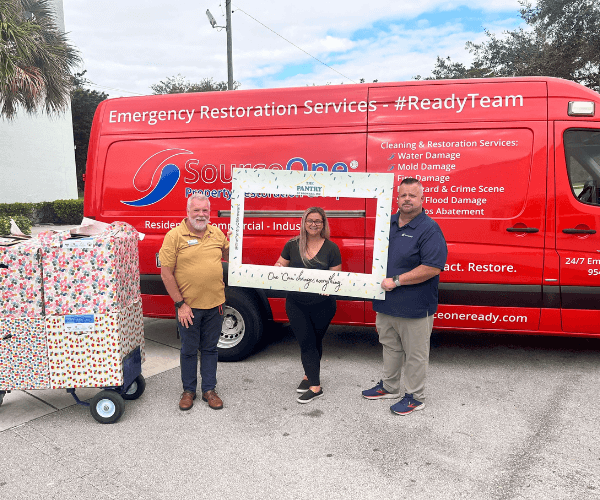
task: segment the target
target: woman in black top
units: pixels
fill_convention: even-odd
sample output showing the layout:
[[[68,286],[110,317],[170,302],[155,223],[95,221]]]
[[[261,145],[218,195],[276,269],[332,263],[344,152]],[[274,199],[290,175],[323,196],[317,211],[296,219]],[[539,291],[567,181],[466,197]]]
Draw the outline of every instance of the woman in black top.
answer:
[[[336,311],[336,300],[328,295],[298,292],[287,292],[286,311],[292,329],[300,345],[301,351],[301,359],[305,375],[296,391],[303,394],[296,400],[300,403],[307,403],[323,395],[323,391],[320,384],[320,362],[322,355],[322,341],[326,331]],[[338,246],[329,240],[330,230],[326,215],[321,207],[311,207],[304,212],[299,236],[293,238],[287,242],[275,266],[341,271],[341,255]]]

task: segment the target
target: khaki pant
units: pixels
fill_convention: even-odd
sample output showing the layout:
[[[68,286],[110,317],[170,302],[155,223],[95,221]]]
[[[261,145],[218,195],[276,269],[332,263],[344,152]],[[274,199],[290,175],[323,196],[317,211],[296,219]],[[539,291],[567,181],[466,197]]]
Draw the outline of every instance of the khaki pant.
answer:
[[[422,402],[425,398],[424,393],[426,374],[429,362],[430,340],[433,324],[433,316],[415,319],[394,317],[381,313],[377,313],[376,320],[376,328],[379,335],[379,340],[383,347],[383,362],[384,368],[383,385],[386,390],[392,393],[406,393],[413,394],[414,398]],[[404,370],[404,391],[401,390],[400,381],[403,368]]]

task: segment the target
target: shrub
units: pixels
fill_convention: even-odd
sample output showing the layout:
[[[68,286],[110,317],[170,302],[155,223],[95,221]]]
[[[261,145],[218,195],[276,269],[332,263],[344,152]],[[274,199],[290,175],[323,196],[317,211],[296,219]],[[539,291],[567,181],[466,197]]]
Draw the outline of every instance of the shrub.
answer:
[[[26,223],[23,219],[18,225],[23,230],[22,226],[30,229],[33,224],[47,223],[52,224],[80,224],[83,217],[83,199],[77,199],[75,200],[57,200],[53,202],[25,203],[14,203],[4,204],[0,203],[0,217],[8,218],[12,217],[16,222],[18,216],[27,219]],[[2,227],[0,225],[0,234],[7,234],[4,220]]]
[[[47,223],[55,223],[57,220],[57,216],[54,207],[53,202],[40,202],[35,204],[34,211],[34,215],[32,219],[34,224]]]
[[[31,234],[31,228],[32,224],[30,219],[22,215],[16,215],[12,216],[8,215],[2,215],[0,218],[0,235],[7,235],[11,233],[11,228],[10,219],[12,218],[15,222],[21,231],[25,234]]]
[[[12,203],[10,204],[0,204],[0,216],[13,216],[20,215],[31,219],[33,216],[35,204],[31,203]]]
[[[13,217],[13,219],[19,228],[23,233],[28,235],[31,234],[32,221],[28,218],[24,216],[20,215],[16,215],[18,216]]]
[[[80,224],[83,218],[83,199],[77,199],[75,200],[57,200],[53,202],[53,207],[59,222],[66,224]]]

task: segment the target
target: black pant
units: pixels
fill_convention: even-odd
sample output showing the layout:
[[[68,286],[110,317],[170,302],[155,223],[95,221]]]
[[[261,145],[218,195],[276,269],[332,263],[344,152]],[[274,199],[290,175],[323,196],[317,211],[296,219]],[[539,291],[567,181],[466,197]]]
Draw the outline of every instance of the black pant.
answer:
[[[322,340],[336,311],[336,300],[331,297],[324,297],[324,300],[310,304],[299,302],[289,297],[286,301],[286,310],[291,328],[299,343],[301,351],[301,359],[305,374],[308,378],[310,386],[320,386],[320,362],[322,355]]]

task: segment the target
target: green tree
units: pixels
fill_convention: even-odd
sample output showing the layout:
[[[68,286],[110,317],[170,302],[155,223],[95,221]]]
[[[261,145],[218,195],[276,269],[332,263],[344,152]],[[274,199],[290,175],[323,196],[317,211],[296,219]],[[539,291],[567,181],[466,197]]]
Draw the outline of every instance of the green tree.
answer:
[[[42,109],[49,114],[62,112],[68,109],[71,87],[71,68],[80,64],[81,60],[76,49],[68,43],[65,33],[61,31],[57,25],[51,0],[0,0],[0,117],[13,118],[20,107],[30,114]]]
[[[425,78],[425,80],[450,79],[479,78],[494,76],[490,74],[489,69],[482,67],[480,62],[475,61],[471,67],[469,68],[460,63],[452,62],[450,58],[448,57],[444,59],[437,56],[436,66],[432,72],[432,76]],[[423,79],[419,74],[413,78],[417,80]]]
[[[454,63],[448,58],[438,58],[431,79],[452,78],[523,76],[551,76],[576,81],[600,92],[600,2],[596,0],[538,0],[535,6],[525,0],[521,2],[520,15],[530,29],[519,28],[512,31],[505,31],[502,38],[486,31],[488,40],[480,44],[467,42],[466,48],[474,57],[474,61],[470,69],[459,63]]]
[[[88,81],[84,76],[86,71],[73,75],[73,86],[71,94],[71,108],[75,149],[75,156],[77,183],[79,191],[82,191],[84,187],[83,176],[85,172],[86,166],[88,146],[93,118],[97,107],[100,102],[108,98],[108,94],[84,88]]]
[[[183,93],[198,92],[221,91],[227,91],[227,82],[217,82],[213,81],[213,78],[204,78],[198,83],[192,83],[179,73],[177,76],[172,77],[168,77],[157,84],[151,85],[150,87],[154,94],[168,94]],[[240,82],[234,81],[233,84],[233,89],[236,90],[241,86]]]

